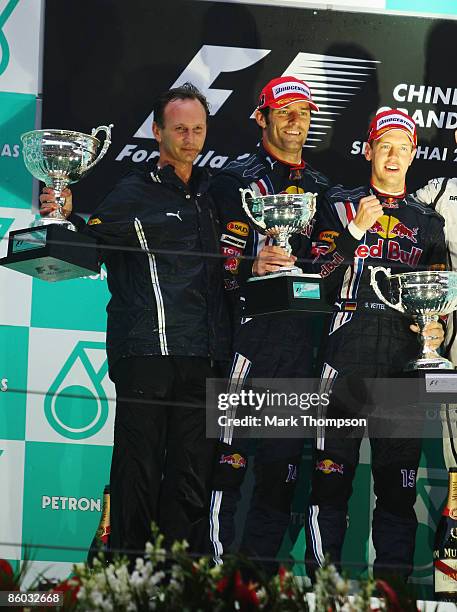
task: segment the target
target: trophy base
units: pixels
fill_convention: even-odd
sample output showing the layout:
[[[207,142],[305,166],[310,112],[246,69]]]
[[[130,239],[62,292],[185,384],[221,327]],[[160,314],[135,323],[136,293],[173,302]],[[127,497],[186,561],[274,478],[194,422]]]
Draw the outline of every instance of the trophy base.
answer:
[[[48,217],[42,217],[36,226],[39,227],[50,225],[57,225],[71,231],[76,232],[76,227],[69,221],[63,217],[62,218],[58,217],[54,218]]]
[[[332,306],[328,304],[323,288],[323,278],[318,274],[304,274],[276,273],[260,277],[253,277],[248,280],[244,289],[245,300],[243,310],[243,316],[247,317],[288,311],[295,312],[303,311],[316,312],[332,312]]]
[[[422,358],[408,362],[405,368],[405,372],[410,372],[418,370],[455,370],[454,364],[449,360],[443,357],[438,357],[436,358]]]
[[[13,231],[9,233],[8,255],[0,260],[0,265],[24,274],[50,282],[72,279],[99,273],[100,269],[95,239],[67,229],[60,224],[48,224],[35,227]]]
[[[267,275],[270,276],[275,276],[278,274],[285,275],[300,276],[304,275],[304,273],[302,269],[296,266],[292,267],[280,267],[278,273]]]

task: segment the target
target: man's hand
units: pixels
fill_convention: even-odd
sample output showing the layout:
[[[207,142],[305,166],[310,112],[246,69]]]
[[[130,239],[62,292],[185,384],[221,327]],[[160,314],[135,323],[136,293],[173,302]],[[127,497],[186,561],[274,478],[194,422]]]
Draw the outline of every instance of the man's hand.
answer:
[[[263,276],[267,273],[271,273],[278,272],[281,267],[292,267],[297,258],[294,255],[288,256],[284,248],[276,246],[265,246],[259,253],[254,261],[252,271],[255,276]]]
[[[383,209],[378,198],[374,195],[370,195],[360,199],[356,217],[355,215],[354,221],[355,225],[362,231],[366,231],[373,226],[373,225],[383,214]]]
[[[44,217],[54,211],[59,209],[59,206],[56,201],[54,189],[45,187],[40,196],[40,215]],[[65,202],[61,209],[66,219],[71,214],[72,208],[72,194],[69,188],[63,190],[61,195],[65,198]]]
[[[444,331],[443,327],[439,321],[434,321],[427,324],[424,329],[424,336],[428,341],[427,343],[429,347],[436,350],[440,347],[444,340]],[[413,324],[409,326],[412,332],[419,333],[420,330],[418,324]]]

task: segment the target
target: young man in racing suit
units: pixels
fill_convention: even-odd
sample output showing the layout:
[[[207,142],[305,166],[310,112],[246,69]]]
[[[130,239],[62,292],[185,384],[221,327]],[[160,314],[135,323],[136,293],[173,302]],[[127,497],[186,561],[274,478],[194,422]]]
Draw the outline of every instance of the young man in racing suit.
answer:
[[[365,153],[366,159],[371,162],[371,183],[353,190],[338,186],[329,190],[318,213],[314,230],[313,245],[316,249],[318,270],[327,278],[337,311],[331,319],[324,355],[322,378],[327,392],[332,388],[332,399],[326,416],[361,415],[364,407],[365,379],[398,376],[408,361],[418,354],[417,338],[410,328],[411,320],[380,302],[370,285],[370,266],[386,265],[396,274],[434,266],[443,270],[445,262],[443,219],[432,209],[421,204],[405,192],[405,176],[415,154],[417,138],[415,122],[397,109],[378,114],[371,123]],[[376,507],[373,515],[372,534],[376,555],[374,566],[375,576],[395,573],[406,578],[412,571],[417,521],[413,507],[416,499],[416,476],[421,450],[420,439],[370,438]],[[324,563],[326,554],[339,568],[342,547],[347,526],[347,509],[358,459],[362,433],[353,437],[343,437],[323,427],[317,433],[311,495],[306,524],[306,560],[308,574],[313,577],[317,567]],[[443,336],[440,324],[435,324],[426,331],[434,338],[433,345],[438,346]],[[350,405],[339,395],[347,388],[356,391],[357,398]]]
[[[415,197],[423,203],[432,207],[445,218],[445,234],[448,251],[448,262],[450,269],[457,270],[457,178],[437,178],[430,181],[415,193]],[[441,408],[441,415],[443,427],[443,452],[446,468],[457,467],[457,404],[443,404]],[[447,357],[456,365],[457,361],[457,343],[455,339],[457,332],[457,310],[448,317],[446,324],[445,352]],[[457,142],[457,131],[455,137]]]
[[[221,251],[226,257],[225,266],[228,274],[226,288],[239,299],[241,278],[277,271],[281,266],[291,266],[297,258],[287,256],[284,250],[271,245],[268,239],[249,228],[247,217],[241,207],[240,188],[250,187],[258,195],[312,192],[321,195],[328,187],[328,180],[302,160],[302,150],[309,128],[311,110],[319,110],[312,100],[309,87],[302,81],[287,76],[271,80],[262,90],[255,118],[262,131],[262,141],[256,151],[246,159],[232,162],[213,179],[212,193],[224,222]],[[254,378],[287,378],[312,376],[313,357],[310,316],[285,312],[242,320],[235,335],[235,352],[229,384],[232,391],[239,391]],[[304,440],[264,439],[258,441],[254,464],[255,486],[244,529],[241,551],[259,558],[275,558],[290,520],[290,510]],[[216,459],[214,486],[211,501],[210,532],[215,562],[219,563],[233,541],[235,534],[234,519],[247,464],[248,440],[237,439],[233,428],[225,427],[221,433],[220,444]],[[293,235],[291,242],[294,255],[307,254],[309,259],[310,245],[309,235]],[[264,563],[264,569],[274,569],[275,564]],[[241,261],[242,255],[251,257]]]

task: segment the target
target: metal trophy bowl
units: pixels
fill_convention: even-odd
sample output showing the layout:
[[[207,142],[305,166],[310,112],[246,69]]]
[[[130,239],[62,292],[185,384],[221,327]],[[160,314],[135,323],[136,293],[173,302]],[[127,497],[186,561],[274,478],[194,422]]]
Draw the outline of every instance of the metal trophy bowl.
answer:
[[[23,145],[23,152],[24,162],[29,172],[37,179],[44,182],[46,186],[54,189],[56,194],[56,201],[60,205],[58,209],[43,217],[40,224],[60,224],[68,229],[75,229],[62,213],[62,207],[65,202],[65,198],[61,197],[61,192],[70,184],[77,182],[91,170],[105,155],[111,143],[111,126],[100,126],[92,130],[91,135],[74,131],[53,129],[45,130],[35,130],[24,133],[21,137]],[[102,147],[100,140],[96,137],[99,132],[105,132],[105,139]]]
[[[249,278],[243,290],[244,304],[243,311],[245,317],[282,312],[327,312],[331,310],[324,290],[322,277],[318,274],[306,274],[298,266],[281,268],[276,272]],[[282,247],[290,255],[292,250],[289,239],[292,234],[303,232],[315,213],[317,193],[282,193],[274,195],[259,196],[251,189],[240,189],[243,208],[253,228],[261,234],[273,238],[274,245]]]
[[[295,233],[301,233],[315,214],[317,193],[284,193],[273,195],[259,196],[250,188],[240,189],[243,208],[247,215],[253,228],[262,234],[274,238],[274,244],[285,249],[290,256],[292,250],[288,238]],[[296,266],[292,268],[285,268],[279,273],[292,274],[302,274],[302,270]]]
[[[69,185],[78,181],[90,171],[104,156],[111,142],[111,129],[113,125],[94,128],[91,135],[65,130],[33,130],[22,135],[24,161],[28,170],[35,178],[44,182],[46,186],[54,189],[59,208],[41,219],[34,227],[15,230],[9,233],[7,257],[0,259],[0,265],[18,272],[50,282],[72,279],[97,274],[100,267],[96,239],[81,232],[76,232],[74,226],[65,217],[61,210],[66,200],[60,194]],[[100,132],[106,133],[103,145],[96,136]]]
[[[390,275],[390,268],[370,266],[371,272],[371,285],[378,298],[388,306],[402,313],[412,316],[419,326],[422,349],[422,353],[419,358],[408,363],[405,370],[436,369],[454,369],[452,362],[440,356],[437,351],[429,346],[429,339],[424,334],[424,327],[429,323],[438,320],[439,316],[446,315],[457,309],[457,272],[445,271],[421,271]],[[383,273],[389,300],[382,294],[376,279],[377,273]]]

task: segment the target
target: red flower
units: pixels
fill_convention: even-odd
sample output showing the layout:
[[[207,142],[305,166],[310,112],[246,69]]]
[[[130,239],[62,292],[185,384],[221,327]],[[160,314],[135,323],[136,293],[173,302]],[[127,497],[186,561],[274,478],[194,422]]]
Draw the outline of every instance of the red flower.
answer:
[[[72,603],[77,603],[77,595],[81,585],[79,578],[75,577],[70,577],[65,580],[54,587],[51,592],[63,592],[65,602]]]
[[[0,559],[0,590],[7,591],[19,591],[19,586],[16,582],[13,569],[9,562],[3,559]]]
[[[280,591],[283,592],[284,583],[286,575],[286,570],[282,564],[279,568],[278,572],[280,585]]]
[[[376,583],[377,588],[382,592],[383,592],[389,606],[389,612],[402,612],[402,608],[397,595],[393,589],[386,581],[382,580],[377,580]]]
[[[253,606],[258,607],[259,603],[255,590],[256,588],[256,584],[251,582],[247,585],[243,582],[240,571],[236,570],[234,577],[234,595],[235,599],[239,601],[242,605],[241,610],[244,603],[247,607],[243,609],[247,609]]]
[[[228,585],[228,579],[225,575],[223,578],[219,580],[216,584],[216,590],[221,593],[226,590],[226,589]]]
[[[14,572],[13,571],[12,567],[9,562],[3,559],[0,559],[0,576],[3,574],[9,578],[11,578],[12,577]]]

